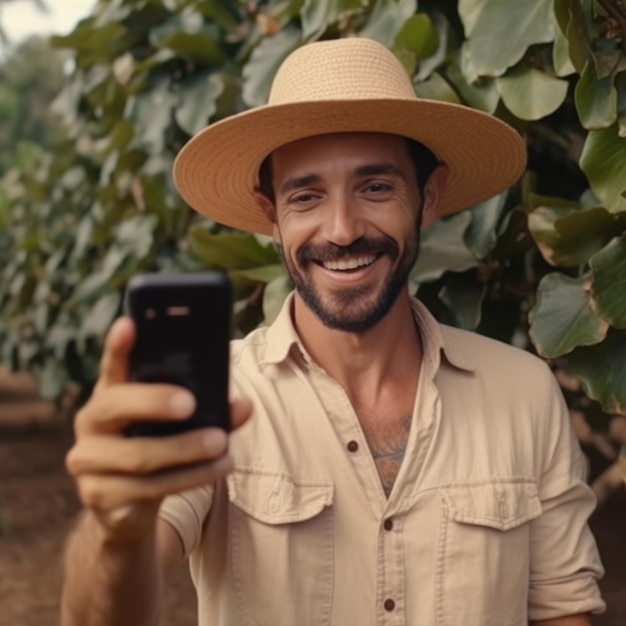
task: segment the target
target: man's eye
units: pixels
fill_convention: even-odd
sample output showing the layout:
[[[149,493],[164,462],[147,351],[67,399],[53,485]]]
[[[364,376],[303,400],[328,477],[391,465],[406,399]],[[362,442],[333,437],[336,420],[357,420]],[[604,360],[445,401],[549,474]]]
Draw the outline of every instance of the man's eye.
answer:
[[[291,198],[291,203],[296,204],[306,204],[311,202],[315,200],[317,196],[311,193],[302,193]]]
[[[373,193],[383,193],[388,192],[392,190],[392,186],[388,184],[384,183],[372,183],[367,186],[365,190]]]

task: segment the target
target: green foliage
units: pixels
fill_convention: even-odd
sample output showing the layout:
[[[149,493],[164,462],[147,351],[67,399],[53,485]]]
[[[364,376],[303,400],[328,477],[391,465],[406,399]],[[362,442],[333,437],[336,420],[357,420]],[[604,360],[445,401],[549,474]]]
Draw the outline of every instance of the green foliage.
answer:
[[[61,135],[61,127],[49,110],[49,103],[57,95],[63,84],[63,75],[62,70],[64,55],[60,51],[52,50],[45,40],[31,37],[19,45],[6,59],[0,70],[0,176],[13,166],[23,168],[32,165],[39,153],[38,146],[51,148]]]
[[[173,158],[188,137],[208,123],[266,101],[271,79],[282,59],[305,42],[341,36],[367,35],[390,47],[412,76],[418,95],[462,103],[495,114],[516,127],[528,141],[529,172],[515,188],[464,213],[442,220],[424,234],[421,257],[411,275],[411,287],[441,320],[533,349],[548,358],[565,356],[589,395],[612,411],[626,413],[625,387],[626,165],[626,10],[614,0],[525,0],[514,3],[491,0],[260,0],[256,2],[209,0],[99,0],[92,15],[54,44],[72,53],[77,67],[53,106],[65,122],[66,134],[51,154],[40,155],[35,166],[19,166],[6,175],[0,200],[0,220],[8,228],[0,239],[0,346],[5,363],[37,372],[48,395],[57,396],[68,379],[92,384],[103,333],[120,310],[121,293],[129,276],[141,270],[190,271],[207,267],[228,270],[235,285],[237,336],[274,317],[290,286],[270,239],[232,232],[195,215],[178,198],[170,175]],[[0,116],[12,112],[10,98],[0,108]]]

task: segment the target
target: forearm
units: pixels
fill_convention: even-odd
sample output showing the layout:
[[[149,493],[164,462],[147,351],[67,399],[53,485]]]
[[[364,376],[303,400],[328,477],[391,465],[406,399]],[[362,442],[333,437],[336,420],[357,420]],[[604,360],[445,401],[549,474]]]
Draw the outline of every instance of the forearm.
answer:
[[[92,514],[88,512],[83,515],[70,539],[66,555],[64,587],[62,597],[61,626],[152,626],[158,624],[159,604],[163,584],[154,533],[138,541],[115,542],[108,540],[103,528]]]

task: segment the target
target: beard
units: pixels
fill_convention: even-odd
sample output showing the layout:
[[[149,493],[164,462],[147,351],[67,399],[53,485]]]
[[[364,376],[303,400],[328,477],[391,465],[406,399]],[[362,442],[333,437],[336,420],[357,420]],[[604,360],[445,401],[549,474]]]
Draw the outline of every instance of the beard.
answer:
[[[398,244],[392,239],[387,237],[375,238],[361,238],[346,247],[330,243],[325,245],[306,244],[296,253],[297,265],[286,256],[282,246],[278,246],[281,258],[299,295],[308,307],[327,328],[354,333],[362,333],[372,328],[386,316],[402,291],[406,288],[409,276],[419,254],[419,226],[407,243],[401,259]],[[377,263],[380,257],[387,255],[396,267],[382,286],[368,285],[335,289],[324,294],[317,288],[310,276],[310,264],[341,260],[347,257],[364,256],[375,255]]]

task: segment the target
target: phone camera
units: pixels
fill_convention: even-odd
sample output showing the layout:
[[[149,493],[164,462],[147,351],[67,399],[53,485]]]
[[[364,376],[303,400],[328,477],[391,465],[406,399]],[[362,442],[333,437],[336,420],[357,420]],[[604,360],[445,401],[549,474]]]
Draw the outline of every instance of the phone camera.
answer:
[[[151,320],[155,319],[156,315],[156,311],[152,308],[149,308],[145,310],[145,315],[146,319]]]

